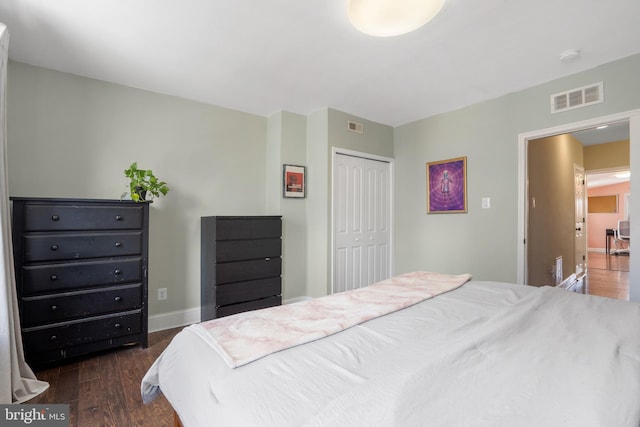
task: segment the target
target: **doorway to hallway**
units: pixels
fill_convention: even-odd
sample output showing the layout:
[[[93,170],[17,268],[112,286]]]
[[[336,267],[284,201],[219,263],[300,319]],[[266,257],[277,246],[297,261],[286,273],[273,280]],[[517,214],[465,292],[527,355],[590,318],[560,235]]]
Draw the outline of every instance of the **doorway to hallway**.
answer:
[[[519,134],[518,139],[519,143],[518,150],[518,177],[518,234],[520,243],[518,247],[518,273],[517,282],[523,284],[529,283],[529,270],[527,261],[529,257],[529,239],[532,231],[528,226],[529,207],[536,204],[528,190],[527,149],[529,141],[536,139],[594,128],[606,124],[616,123],[624,121],[630,124],[630,136],[629,140],[632,150],[630,169],[633,175],[633,169],[638,167],[638,156],[633,154],[634,142],[640,134],[640,109],[587,120],[540,130]],[[640,272],[630,266],[629,279],[629,300],[640,300],[640,289],[633,283],[640,283],[633,278]],[[630,259],[634,259],[639,255],[632,251]],[[632,234],[635,227],[632,222]],[[640,265],[639,263],[631,262],[635,265]],[[636,203],[632,201],[631,206]]]

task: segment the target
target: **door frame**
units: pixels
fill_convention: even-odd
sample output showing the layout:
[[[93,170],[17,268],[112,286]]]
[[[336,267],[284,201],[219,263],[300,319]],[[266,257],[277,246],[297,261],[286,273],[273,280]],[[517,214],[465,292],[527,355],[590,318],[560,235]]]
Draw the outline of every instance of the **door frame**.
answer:
[[[335,245],[335,241],[336,193],[335,189],[336,183],[335,170],[336,159],[338,155],[344,155],[363,158],[369,160],[385,162],[389,164],[389,202],[390,206],[389,215],[389,225],[390,229],[389,234],[389,268],[390,276],[394,276],[394,159],[388,157],[336,147],[333,147],[331,161],[331,198],[330,253],[330,290],[332,295],[334,293]]]
[[[577,268],[576,261],[576,255],[578,255],[578,249],[581,250],[580,254],[583,258],[580,264],[582,268],[581,272],[575,271],[574,274],[579,278],[587,274],[588,268],[587,260],[588,250],[588,236],[589,230],[587,226],[587,190],[586,175],[584,165],[579,165],[574,162],[574,216],[576,220],[576,227],[580,222],[580,230],[575,229],[581,233],[582,248],[579,248],[577,244],[578,238],[574,233],[574,239],[576,242],[574,249],[574,268]],[[576,172],[581,171],[582,183],[581,199],[579,200],[577,196],[577,188],[579,185],[576,179]],[[582,221],[578,221],[578,208],[581,207],[581,211]]]
[[[637,109],[605,116],[598,117],[582,121],[564,124],[549,128],[518,134],[518,205],[517,246],[517,283],[525,285],[527,277],[526,265],[527,255],[527,247],[526,243],[528,214],[528,189],[527,180],[528,176],[527,165],[527,147],[530,140],[568,133],[586,129],[614,122],[629,121],[630,131],[630,169],[640,170],[640,155],[635,155],[636,149],[632,141],[640,140],[640,109]],[[634,293],[640,297],[640,285],[637,291],[633,289],[634,277],[640,276],[640,270],[633,269],[633,258],[630,263],[630,294],[632,301]],[[631,184],[636,180],[640,185],[640,175],[635,180],[632,172]],[[634,251],[637,255],[631,254],[640,261],[640,252]],[[632,233],[636,226],[632,223]]]

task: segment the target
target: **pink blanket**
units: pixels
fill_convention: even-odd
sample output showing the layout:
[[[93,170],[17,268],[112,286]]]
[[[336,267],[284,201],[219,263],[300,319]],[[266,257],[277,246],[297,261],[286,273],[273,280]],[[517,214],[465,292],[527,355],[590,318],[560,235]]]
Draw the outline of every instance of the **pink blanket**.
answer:
[[[459,287],[472,277],[467,274],[454,276],[430,272],[413,272],[391,278],[366,287],[301,302],[237,314],[212,320],[191,326],[190,329],[209,343],[232,368],[238,367],[278,351],[319,339],[380,316],[396,311],[432,297]]]

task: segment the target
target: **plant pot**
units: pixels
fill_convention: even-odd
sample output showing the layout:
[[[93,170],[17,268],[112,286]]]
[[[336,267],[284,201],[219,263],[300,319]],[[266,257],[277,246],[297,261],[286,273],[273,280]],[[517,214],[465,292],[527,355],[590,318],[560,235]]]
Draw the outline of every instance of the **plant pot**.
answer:
[[[136,186],[135,188],[135,192],[139,197],[139,201],[145,201],[146,199],[146,195],[147,191],[141,186]]]

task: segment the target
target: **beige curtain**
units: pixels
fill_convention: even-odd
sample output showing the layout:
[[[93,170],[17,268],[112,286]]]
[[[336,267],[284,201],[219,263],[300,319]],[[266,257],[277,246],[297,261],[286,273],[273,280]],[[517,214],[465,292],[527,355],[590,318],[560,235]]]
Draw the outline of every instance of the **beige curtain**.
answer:
[[[5,25],[0,23],[0,169],[0,246],[2,253],[0,260],[0,404],[23,403],[48,389],[48,383],[37,380],[33,372],[24,359],[16,294],[11,234],[7,165],[6,96],[9,34]]]

